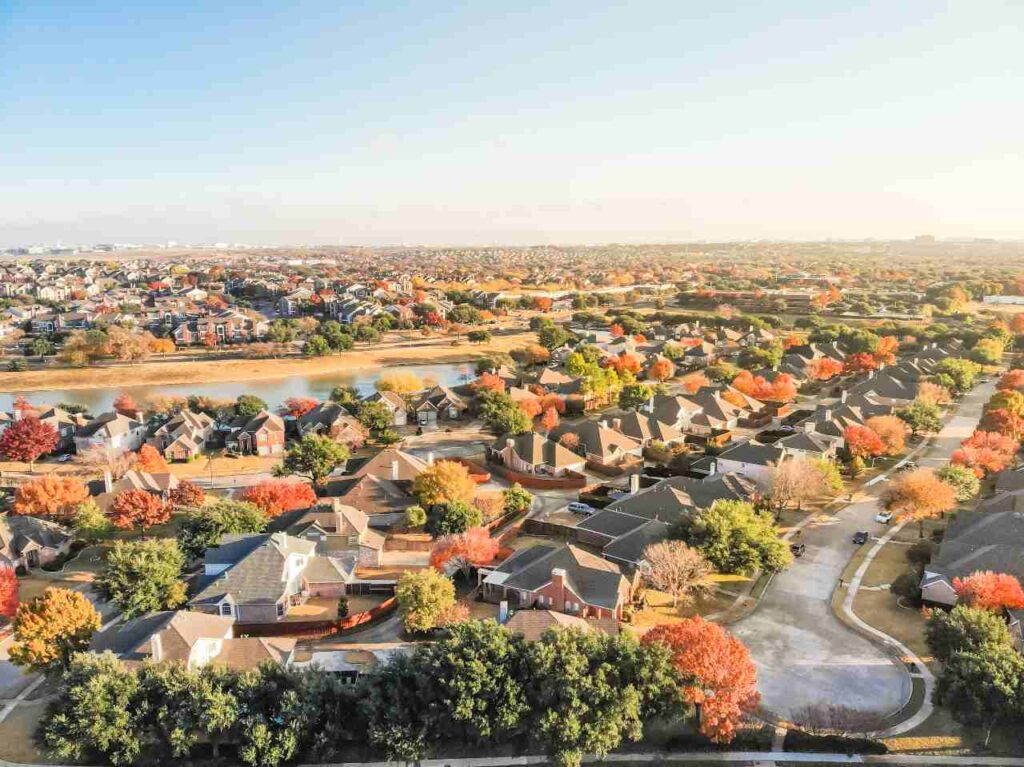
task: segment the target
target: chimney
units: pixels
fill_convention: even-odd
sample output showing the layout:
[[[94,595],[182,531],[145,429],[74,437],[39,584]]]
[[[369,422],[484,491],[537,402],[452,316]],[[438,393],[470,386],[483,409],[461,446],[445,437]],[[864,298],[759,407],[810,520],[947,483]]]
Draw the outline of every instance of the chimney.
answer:
[[[391,481],[398,481],[399,477],[399,463],[397,459],[393,459],[391,463]]]
[[[616,418],[612,420],[612,428],[617,431],[621,431],[621,418]]]
[[[551,570],[552,593],[552,608],[558,611],[564,611],[565,607],[565,587],[566,571],[561,568],[555,568]]]
[[[867,379],[870,380],[874,378],[875,376],[875,372],[876,371],[872,370],[867,372]]]
[[[160,662],[162,659],[162,643],[160,633],[154,633],[151,638],[151,655],[154,662]]]
[[[604,428],[609,428],[609,423],[607,419],[600,421],[600,425]]]
[[[640,473],[634,473],[629,476],[629,491],[631,494],[635,494],[639,492],[640,488]]]
[[[104,492],[109,493],[113,491],[112,475],[110,470],[106,469],[103,474]]]
[[[828,421],[832,419],[833,412],[831,408],[825,408],[823,415],[824,421]]]
[[[433,465],[434,463],[434,451],[429,451],[427,457],[427,464],[429,465]]]
[[[804,422],[804,431],[807,433],[811,433],[814,431],[815,425],[813,421],[808,420]]]
[[[846,389],[842,389],[840,393],[839,398],[840,403],[845,403],[848,397],[848,393]]]

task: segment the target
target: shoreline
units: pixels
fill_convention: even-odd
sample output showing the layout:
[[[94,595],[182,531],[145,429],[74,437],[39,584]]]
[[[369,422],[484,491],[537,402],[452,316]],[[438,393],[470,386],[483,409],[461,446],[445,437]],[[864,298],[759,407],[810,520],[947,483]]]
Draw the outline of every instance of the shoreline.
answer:
[[[405,366],[473,362],[490,354],[508,352],[535,340],[532,331],[494,337],[488,344],[470,345],[464,341],[454,348],[446,338],[443,343],[426,343],[408,347],[354,350],[319,358],[228,359],[160,362],[149,361],[133,365],[117,365],[76,368],[56,368],[18,373],[0,372],[0,393],[60,390],[78,390],[240,382],[288,378],[298,376],[318,376],[341,372]]]

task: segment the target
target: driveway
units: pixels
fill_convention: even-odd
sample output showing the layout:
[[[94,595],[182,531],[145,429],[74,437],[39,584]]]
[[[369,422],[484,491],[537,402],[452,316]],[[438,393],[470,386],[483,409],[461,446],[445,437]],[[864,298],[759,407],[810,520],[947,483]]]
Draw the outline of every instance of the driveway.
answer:
[[[763,707],[781,718],[799,721],[809,707],[834,705],[871,715],[886,715],[900,708],[910,697],[911,685],[907,671],[865,638],[845,626],[831,613],[831,595],[854,550],[851,540],[854,531],[865,530],[878,537],[885,528],[872,520],[879,508],[877,496],[885,486],[884,481],[876,484],[872,495],[848,505],[833,516],[821,516],[805,528],[799,540],[807,545],[806,553],[787,571],[775,576],[756,612],[730,628],[748,645],[757,666]],[[973,432],[984,405],[994,391],[994,383],[986,383],[965,397],[928,450],[915,460],[922,466],[937,467],[944,465],[961,440]]]

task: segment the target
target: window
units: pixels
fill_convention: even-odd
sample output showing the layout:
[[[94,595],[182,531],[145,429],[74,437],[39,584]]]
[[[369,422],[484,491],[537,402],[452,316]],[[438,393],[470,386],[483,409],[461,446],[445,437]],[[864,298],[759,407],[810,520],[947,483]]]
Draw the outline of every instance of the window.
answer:
[[[220,615],[225,616],[233,616],[233,608],[230,602],[225,602],[220,604]]]
[[[285,607],[283,603],[277,603],[276,608],[277,617],[279,618],[283,617],[285,613]]]

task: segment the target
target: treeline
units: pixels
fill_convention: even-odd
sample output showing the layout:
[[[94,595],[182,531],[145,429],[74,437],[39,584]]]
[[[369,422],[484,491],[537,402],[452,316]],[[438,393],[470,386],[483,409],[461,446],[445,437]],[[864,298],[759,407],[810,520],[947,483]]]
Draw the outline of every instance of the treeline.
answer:
[[[585,753],[603,755],[627,741],[639,740],[648,719],[679,720],[692,713],[682,694],[687,680],[673,664],[670,648],[659,642],[642,644],[629,635],[614,636],[566,630],[549,633],[533,644],[488,620],[455,624],[439,642],[420,645],[410,654],[398,653],[376,671],[349,685],[338,675],[316,670],[288,670],[275,665],[239,672],[212,665],[193,671],[180,664],[147,664],[133,669],[110,655],[75,655],[37,736],[56,758],[84,761],[102,759],[113,765],[148,764],[168,756],[183,759],[230,750],[247,766],[272,767],[293,759],[327,761],[354,754],[378,755],[391,760],[415,760],[456,747],[490,751],[497,747],[523,752],[541,749],[559,765],[575,767]]]

